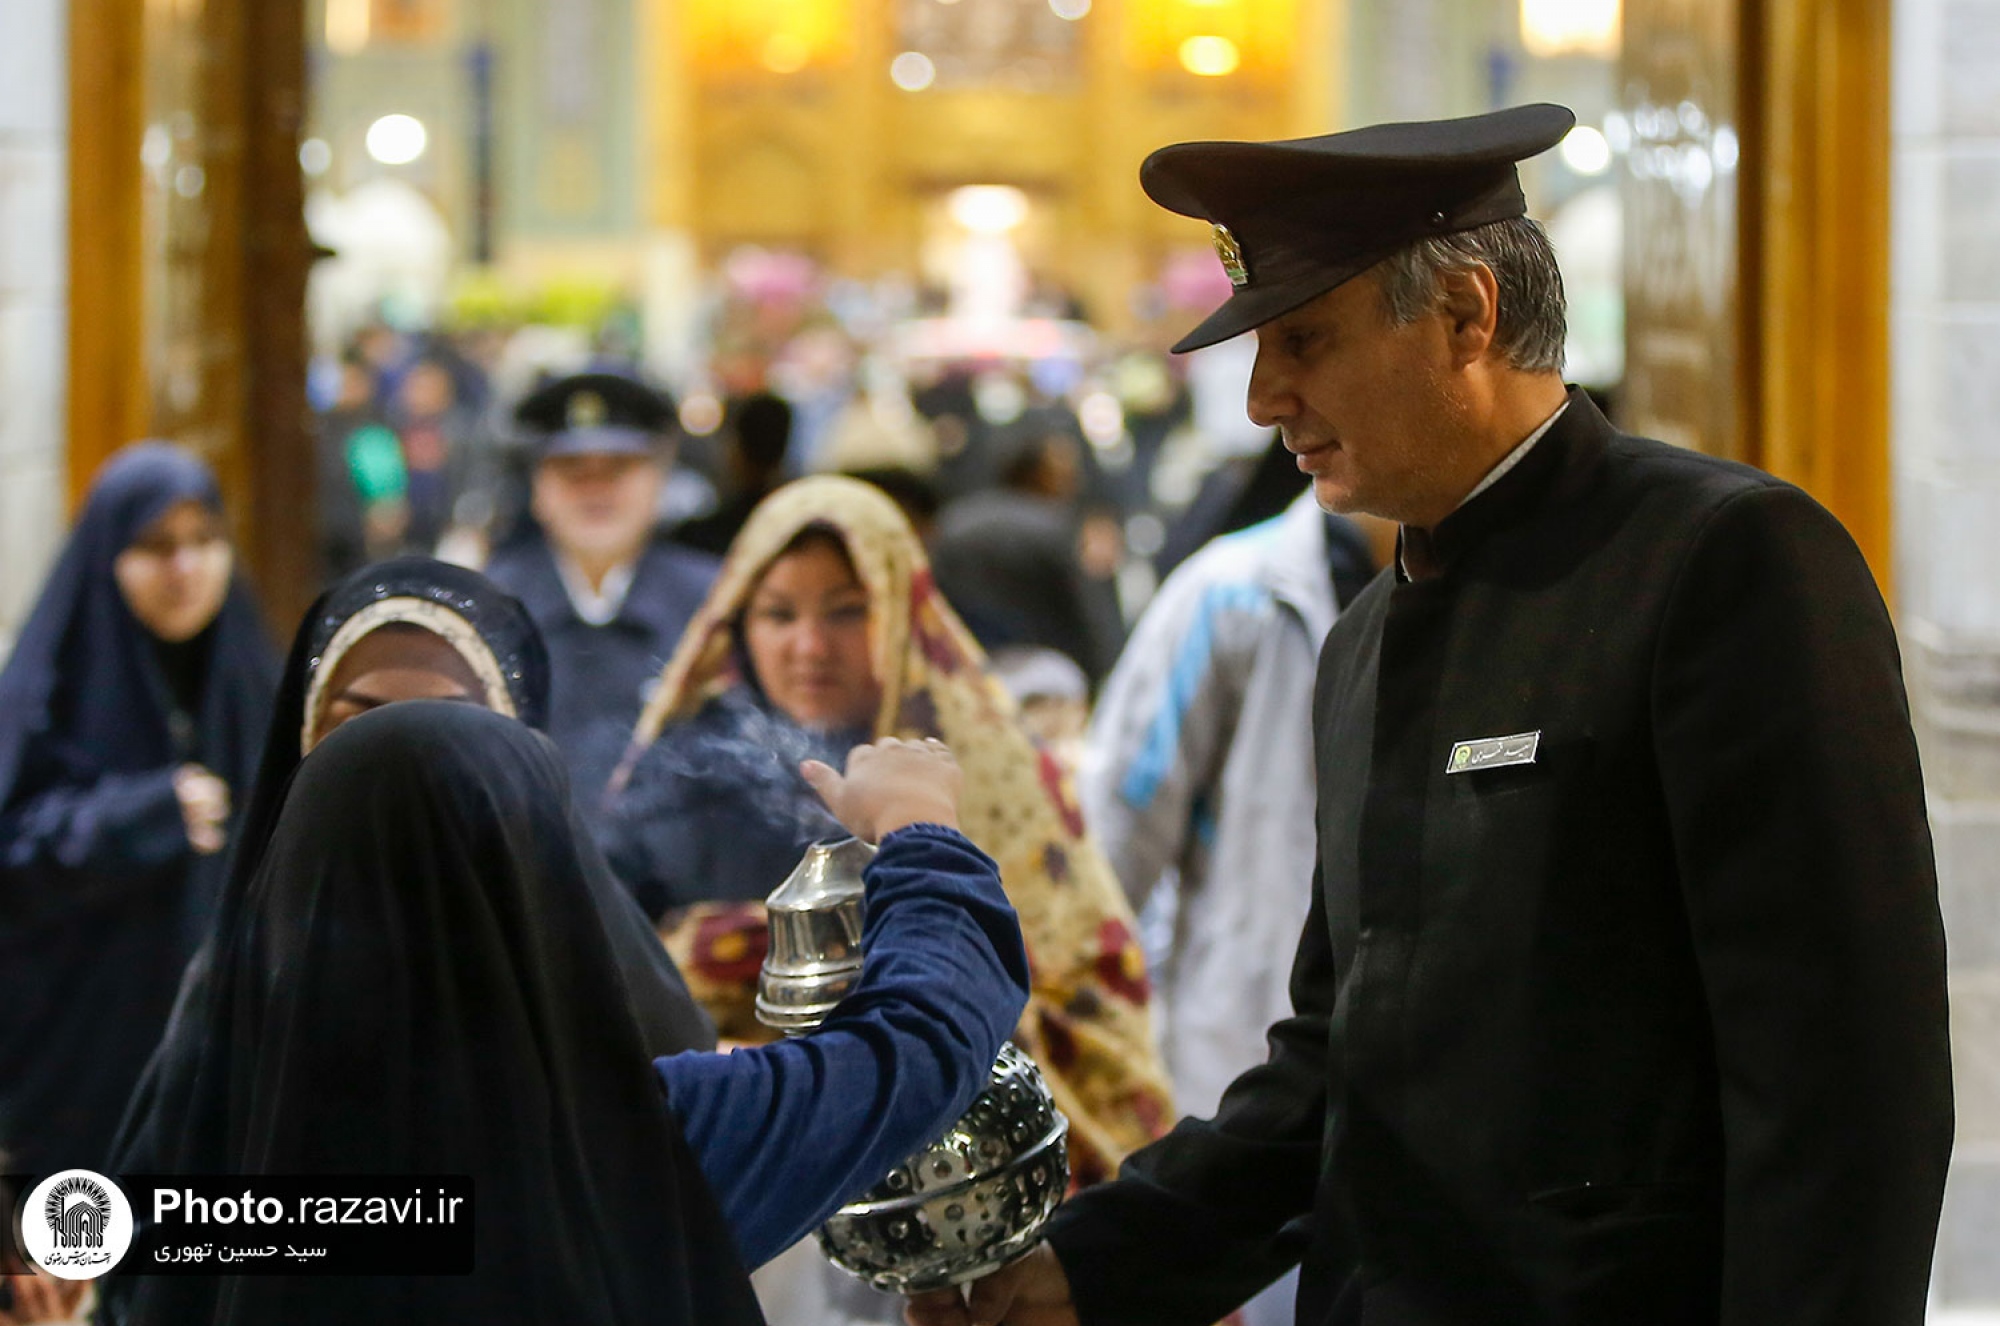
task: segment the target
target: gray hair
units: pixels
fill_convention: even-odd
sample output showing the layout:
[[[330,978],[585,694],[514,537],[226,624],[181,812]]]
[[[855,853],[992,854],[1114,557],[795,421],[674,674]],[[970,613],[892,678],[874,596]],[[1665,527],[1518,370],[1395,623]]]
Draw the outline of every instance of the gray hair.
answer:
[[[1564,290],[1554,251],[1539,221],[1520,216],[1464,231],[1420,239],[1385,259],[1377,268],[1391,321],[1406,325],[1436,306],[1442,294],[1441,275],[1484,265],[1494,274],[1498,287],[1498,314],[1493,346],[1513,369],[1525,372],[1560,372],[1563,366],[1566,331]]]

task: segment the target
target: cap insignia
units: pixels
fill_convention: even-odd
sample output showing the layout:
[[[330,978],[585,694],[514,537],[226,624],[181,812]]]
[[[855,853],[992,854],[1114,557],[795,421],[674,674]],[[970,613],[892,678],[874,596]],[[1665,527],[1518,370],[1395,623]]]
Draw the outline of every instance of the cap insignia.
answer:
[[[607,416],[607,408],[603,397],[594,391],[584,390],[573,393],[566,402],[565,419],[566,427],[574,429],[595,427],[603,424]]]
[[[1212,242],[1216,253],[1233,287],[1242,288],[1250,282],[1250,274],[1242,248],[1236,238],[1226,226],[1219,224],[1212,224]]]

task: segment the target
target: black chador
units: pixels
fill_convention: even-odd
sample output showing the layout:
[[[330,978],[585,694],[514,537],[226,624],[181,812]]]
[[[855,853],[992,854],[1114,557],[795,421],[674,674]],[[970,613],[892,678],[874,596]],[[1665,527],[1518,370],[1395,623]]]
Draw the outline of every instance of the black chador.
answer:
[[[485,708],[505,708],[530,728],[546,727],[550,669],[540,635],[520,604],[476,572],[423,557],[404,557],[360,569],[327,591],[305,615],[290,649],[258,775],[244,799],[240,834],[213,931],[227,937],[238,924],[302,759],[308,700],[314,681],[338,667],[341,647],[360,643],[350,624],[370,619],[382,628],[449,630],[456,649],[484,656],[479,672],[500,680],[505,694],[488,698]],[[230,1048],[208,1034],[224,1012],[227,993],[217,977],[228,961],[213,938],[192,962],[178,1009],[133,1098],[114,1155],[119,1170],[136,1173],[205,1172],[220,1161],[202,1127],[218,1114],[217,1085],[228,1071]],[[590,903],[604,918],[610,950],[620,966],[649,1054],[713,1048],[713,1027],[687,994],[681,977],[620,884],[591,856],[583,877]]]
[[[658,1006],[679,1000],[687,1027],[701,1022],[678,982],[646,985],[624,951],[646,928],[575,819],[559,757],[542,735],[466,704],[412,700],[358,716],[330,735],[288,779],[256,865],[225,913],[199,983],[183,1001],[161,1063],[143,1164],[158,1174],[468,1174],[474,1183],[475,1274],[353,1277],[132,1277],[113,1287],[110,1320],[133,1324],[419,1322],[440,1326],[507,1321],[745,1326],[762,1320],[722,1215],[665,1101],[653,1057],[700,1045],[662,1041]]]
[[[240,806],[263,738],[276,668],[275,655],[240,579],[232,584],[217,617],[193,639],[169,646],[152,635],[127,606],[113,577],[115,559],[171,507],[192,499],[219,511],[221,496],[209,467],[178,447],[154,442],[126,448],[103,469],[0,678],[0,1143],[16,1172],[41,1173],[77,1166],[101,1168],[128,1095],[167,1018],[182,967],[210,918],[226,855],[195,855],[173,782],[180,766],[197,763],[225,782]]]

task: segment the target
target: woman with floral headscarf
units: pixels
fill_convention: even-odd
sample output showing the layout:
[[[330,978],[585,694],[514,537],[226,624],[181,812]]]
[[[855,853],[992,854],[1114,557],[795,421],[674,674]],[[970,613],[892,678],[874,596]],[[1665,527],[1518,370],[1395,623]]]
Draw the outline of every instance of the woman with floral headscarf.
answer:
[[[785,486],[759,506],[733,545],[721,575],[663,674],[611,790],[605,846],[615,866],[653,912],[666,918],[669,947],[727,1038],[768,1039],[749,1012],[764,945],[760,901],[794,865],[807,844],[838,829],[807,811],[812,793],[795,774],[800,758],[839,758],[851,746],[881,737],[940,738],[956,753],[966,776],[960,820],[967,836],[995,859],[1027,940],[1034,990],[1015,1039],[1035,1057],[1070,1124],[1072,1177],[1082,1186],[1109,1176],[1125,1154],[1160,1134],[1173,1115],[1147,1011],[1150,991],[1123,894],[1084,826],[1062,767],[1028,738],[1006,691],[985,674],[983,654],[935,587],[920,543],[897,507],[879,491],[853,480],[821,475]]]

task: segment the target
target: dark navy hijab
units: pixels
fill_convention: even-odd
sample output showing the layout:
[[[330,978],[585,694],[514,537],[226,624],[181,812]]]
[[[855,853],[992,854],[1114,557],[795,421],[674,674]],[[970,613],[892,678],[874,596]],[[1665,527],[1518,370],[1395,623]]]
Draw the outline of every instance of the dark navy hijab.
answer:
[[[230,895],[239,894],[258,864],[293,773],[301,763],[306,710],[316,682],[339,664],[328,652],[345,627],[362,614],[380,614],[384,605],[416,603],[449,614],[469,629],[503,681],[516,718],[538,731],[546,728],[551,677],[547,650],[539,629],[518,601],[476,571],[422,556],[404,556],[361,568],[332,585],[308,610],[294,637],[278,689],[267,741],[245,809],[230,874]],[[391,611],[387,620],[408,622],[416,613]]]
[[[195,500],[221,515],[221,494],[211,469],[189,452],[165,442],[142,442],[122,449],[105,464],[0,677],[0,808],[59,784],[88,786],[107,774],[141,773],[196,759],[228,784],[239,798],[257,764],[276,670],[274,653],[240,576],[235,575],[216,619],[187,645],[164,647],[132,613],[116,583],[112,564],[155,521],[182,501]],[[179,714],[165,663],[169,648],[192,670],[199,712]],[[198,892],[212,899],[213,879]]]
[[[763,1321],[721,1214],[669,1110],[619,954],[627,914],[602,907],[603,865],[573,809],[563,762],[547,737],[472,704],[411,700],[359,715],[332,733],[299,764],[229,925],[215,936],[209,981],[216,999],[201,1015],[196,1110],[157,1160],[162,1172],[225,1174],[460,1174],[474,1179],[476,1272],[462,1276],[368,1277],[112,1277],[105,1285],[114,1320],[129,1323],[269,1323],[566,1321],[601,1326],[748,1326]]]
[[[219,512],[219,492],[210,469],[184,450],[157,441],[124,448],[103,467],[0,678],[0,1068],[0,1141],[30,1170],[101,1164],[133,1085],[166,1023],[183,967],[212,917],[227,858],[191,851],[172,783],[177,766],[196,761],[226,782],[240,804],[263,739],[276,665],[241,580],[233,579],[216,617],[191,641],[161,643],[134,615],[116,584],[115,560],[173,506],[191,500]]]

